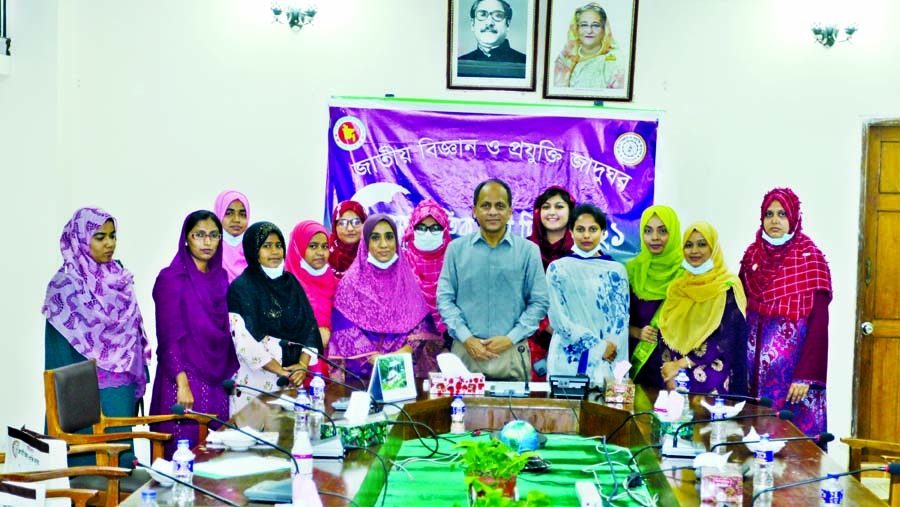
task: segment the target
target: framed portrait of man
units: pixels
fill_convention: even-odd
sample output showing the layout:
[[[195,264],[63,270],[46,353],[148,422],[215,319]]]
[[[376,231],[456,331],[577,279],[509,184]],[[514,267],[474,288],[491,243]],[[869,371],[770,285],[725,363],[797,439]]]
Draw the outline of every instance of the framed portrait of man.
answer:
[[[564,98],[593,100],[632,101],[638,0],[549,0],[547,24],[543,97],[548,98]]]
[[[536,67],[538,0],[448,0],[447,88],[478,89],[535,90],[535,71]]]

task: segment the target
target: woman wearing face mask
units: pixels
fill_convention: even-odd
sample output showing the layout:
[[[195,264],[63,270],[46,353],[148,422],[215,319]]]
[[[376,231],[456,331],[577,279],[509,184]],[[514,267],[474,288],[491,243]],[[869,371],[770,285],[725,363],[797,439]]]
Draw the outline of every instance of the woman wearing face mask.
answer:
[[[157,348],[158,361],[150,408],[150,415],[170,414],[172,405],[179,404],[199,412],[215,414],[222,419],[229,419],[229,398],[221,383],[237,372],[238,364],[231,338],[226,300],[227,276],[222,266],[222,250],[220,246],[222,227],[215,213],[205,210],[197,210],[186,217],[180,234],[177,252],[171,263],[158,274],[153,290],[153,298],[156,306]],[[196,421],[182,420],[173,422],[150,425],[152,430],[172,434],[174,438],[165,445],[165,455],[169,459],[175,450],[177,439],[188,438],[192,444],[197,442],[199,432]]]
[[[364,239],[360,241],[358,255],[337,288],[332,319],[333,332],[329,347],[329,357],[360,377],[366,378],[371,372],[375,358],[380,355],[397,352],[412,352],[416,377],[425,377],[431,371],[436,371],[436,356],[443,344],[443,339],[435,330],[426,301],[405,256],[399,255],[396,225],[388,215],[378,214],[367,219],[362,230]],[[333,369],[332,374],[340,374]]]
[[[250,212],[249,200],[242,192],[227,189],[217,196],[214,210],[223,225],[222,241],[220,247],[222,251],[222,265],[227,274],[229,283],[239,276],[247,266],[241,242],[249,222]]]
[[[312,307],[322,340],[325,351],[331,336],[331,318],[334,296],[337,286],[338,280],[328,265],[328,240],[326,228],[316,221],[306,220],[296,225],[293,229],[285,260],[285,269],[295,276],[303,288]]]
[[[661,349],[658,345],[659,337],[658,312],[665,298],[669,284],[684,273],[680,224],[674,209],[663,205],[654,205],[646,209],[642,214],[640,225],[642,233],[642,240],[639,254],[626,264],[631,289],[630,306],[629,347],[634,381],[639,384],[663,387],[659,373],[661,365]]]
[[[568,224],[575,242],[570,255],[552,262],[546,273],[550,295],[549,319],[553,332],[548,353],[548,375],[571,375],[583,372],[590,377],[593,385],[603,385],[605,377],[612,376],[612,364],[627,352],[629,289],[625,267],[602,253],[600,244],[607,226],[605,214],[593,204],[584,203],[575,206]]]
[[[569,218],[575,203],[574,199],[568,191],[558,186],[551,186],[539,195],[534,204],[533,213],[532,232],[528,239],[539,247],[543,266],[546,271],[550,263],[571,253],[574,242],[569,227]],[[548,350],[553,330],[549,325],[549,321],[546,317],[541,322],[538,329],[528,340],[532,363],[532,381],[546,381],[547,366],[546,366]]]
[[[709,223],[697,222],[684,229],[683,250],[685,274],[670,283],[659,317],[659,327],[663,342],[661,374],[663,382],[671,384],[680,369],[688,370],[692,391],[747,395],[746,348],[746,325],[745,318],[746,298],[739,278],[727,270],[715,230]]]
[[[447,213],[434,200],[426,199],[419,203],[413,211],[402,239],[402,243],[407,262],[412,269],[424,296],[437,331],[442,334],[447,330],[446,325],[444,325],[436,308],[436,291],[438,279],[442,268],[446,249],[450,241],[449,220]]]
[[[808,435],[814,435],[827,430],[826,387],[828,349],[828,308],[832,295],[830,270],[823,254],[810,238],[802,232],[800,200],[789,188],[776,188],[765,194],[761,208],[761,225],[754,243],[747,248],[741,263],[740,275],[748,296],[748,326],[749,330],[747,359],[750,373],[750,395],[771,397],[775,409],[787,408],[794,412],[793,422]]]
[[[42,313],[46,319],[45,332],[45,369],[52,369],[89,360],[96,360],[101,404],[106,416],[133,417],[136,413],[136,401],[142,398],[147,384],[146,365],[149,361],[149,350],[142,317],[133,288],[133,275],[113,258],[117,243],[117,223],[110,214],[99,208],[82,208],[77,210],[63,228],[59,244],[64,263],[48,284]],[[70,460],[70,465],[93,465],[93,457],[85,456]]]
[[[228,288],[228,308],[234,344],[240,363],[240,369],[235,378],[236,382],[268,391],[278,390],[277,381],[280,376],[288,377],[294,387],[303,384],[312,358],[323,351],[322,341],[312,308],[304,291],[295,277],[284,270],[285,242],[280,229],[270,222],[257,222],[248,228],[242,240],[248,267]],[[231,398],[231,411],[236,412],[258,394],[254,392],[243,392]],[[283,339],[287,345],[280,345]]]
[[[329,253],[328,262],[338,279],[342,278],[356,257],[361,236],[362,226],[367,216],[361,204],[350,200],[341,202],[333,212],[331,234],[329,241]]]

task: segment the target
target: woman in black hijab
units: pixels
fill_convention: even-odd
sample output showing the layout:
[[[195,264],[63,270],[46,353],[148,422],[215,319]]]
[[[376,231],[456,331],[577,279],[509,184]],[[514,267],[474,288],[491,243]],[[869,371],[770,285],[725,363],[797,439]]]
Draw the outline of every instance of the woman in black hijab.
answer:
[[[285,243],[283,233],[271,222],[258,222],[249,227],[243,236],[243,247],[248,266],[229,286],[227,298],[233,338],[240,365],[236,378],[237,382],[268,391],[278,390],[277,383],[278,376],[288,376],[293,385],[301,385],[307,377],[306,372],[313,355],[303,348],[314,350],[316,355],[322,353],[323,345],[313,311],[304,291],[294,275],[284,270]],[[244,391],[231,399],[231,414],[235,413],[257,394]],[[285,340],[290,343],[282,348],[280,341]]]

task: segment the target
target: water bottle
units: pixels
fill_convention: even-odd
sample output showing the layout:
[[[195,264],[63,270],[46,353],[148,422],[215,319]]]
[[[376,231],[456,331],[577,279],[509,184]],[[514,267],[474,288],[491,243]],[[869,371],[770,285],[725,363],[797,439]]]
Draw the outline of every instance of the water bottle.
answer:
[[[675,390],[683,394],[684,396],[684,406],[682,414],[682,418],[686,418],[689,413],[690,415],[690,400],[688,392],[690,391],[690,379],[686,369],[679,369],[679,371],[675,378]]]
[[[193,469],[195,456],[190,449],[190,442],[186,439],[182,439],[177,441],[177,449],[172,458],[173,466],[173,473],[174,477],[187,484],[192,484]],[[177,504],[192,504],[194,500],[194,492],[192,488],[176,481],[173,486],[172,495],[173,501]]]
[[[451,419],[450,432],[453,434],[462,434],[466,432],[465,425],[465,416],[466,406],[461,395],[456,395],[451,405]]]
[[[726,427],[724,422],[720,422],[720,420],[725,418],[725,406],[724,399],[716,396],[713,409],[711,412],[711,418],[713,421],[711,424],[711,431],[709,443],[711,447],[724,442],[727,440]],[[719,447],[716,447],[715,452],[723,454],[727,451],[723,445]]]
[[[295,433],[291,454],[295,463],[292,463],[291,473],[292,475],[292,505],[299,506],[305,505],[308,500],[308,485],[312,483],[313,467],[313,451],[308,432],[305,428],[301,428],[301,430]]]
[[[840,483],[836,474],[828,474],[828,479],[823,482],[820,495],[821,501],[820,506],[832,506],[842,504],[843,496],[843,488]]]
[[[769,434],[761,434],[760,441],[757,445],[755,453],[756,469],[753,482],[754,493],[767,488],[771,488],[774,483],[773,471],[774,455],[770,442],[770,438]]]
[[[311,440],[316,441],[320,438],[320,429],[324,419],[323,413],[318,411],[325,411],[325,382],[320,373],[316,372],[310,384],[311,407],[316,410],[311,411],[309,420]]]
[[[141,507],[158,507],[157,498],[157,492],[152,489],[148,489],[141,492]]]
[[[307,433],[307,438],[309,438],[309,411],[308,407],[311,405],[311,401],[305,389],[300,388],[298,392],[294,405],[295,422],[294,429],[294,436],[296,441],[298,433],[303,432]]]

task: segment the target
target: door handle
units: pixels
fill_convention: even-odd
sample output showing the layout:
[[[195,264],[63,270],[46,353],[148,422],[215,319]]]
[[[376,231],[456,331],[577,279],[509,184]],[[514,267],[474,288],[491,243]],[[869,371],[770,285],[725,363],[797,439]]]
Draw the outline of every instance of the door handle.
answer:
[[[867,336],[872,334],[874,331],[874,325],[870,322],[862,322],[861,327],[862,333]]]
[[[864,281],[867,286],[870,285],[872,278],[872,263],[871,258],[867,258],[865,264],[866,264],[866,268]]]

